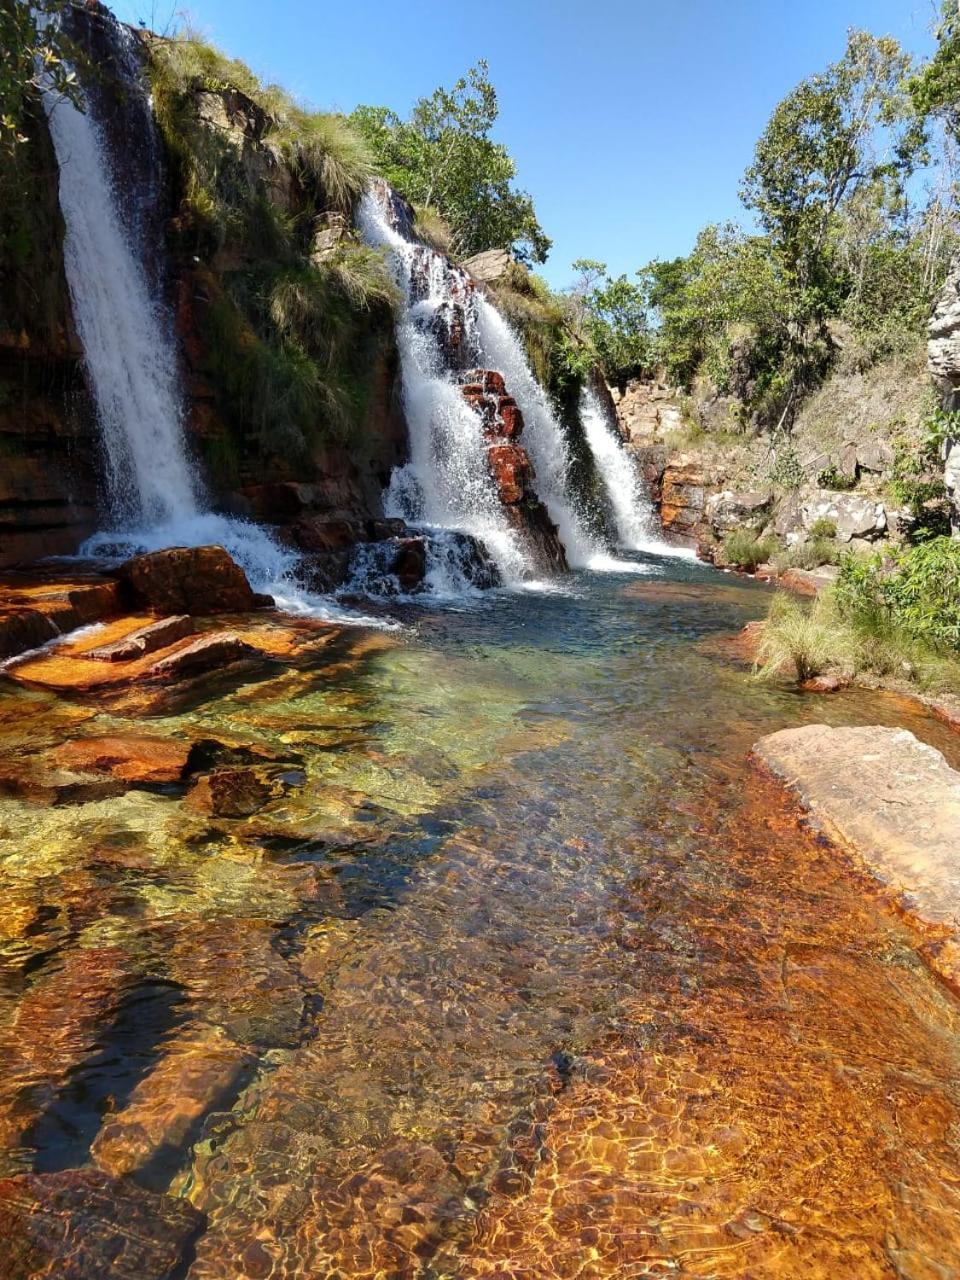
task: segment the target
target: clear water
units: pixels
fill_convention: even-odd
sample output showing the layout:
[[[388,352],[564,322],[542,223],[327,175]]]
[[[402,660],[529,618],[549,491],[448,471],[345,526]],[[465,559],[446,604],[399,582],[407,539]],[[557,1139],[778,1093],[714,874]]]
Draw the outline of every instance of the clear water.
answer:
[[[119,1242],[168,1240],[171,1196],[204,1215],[173,1251],[186,1280],[492,1277],[758,1276],[827,1278],[954,1275],[960,1268],[957,1134],[960,1124],[960,1006],[921,963],[921,939],[892,913],[846,859],[805,832],[777,789],[749,769],[746,752],[760,734],[798,722],[903,723],[960,759],[949,731],[886,698],[850,693],[821,698],[752,683],[719,641],[766,608],[765,589],[674,559],[642,557],[644,574],[572,574],[561,593],[489,593],[458,609],[402,607],[402,633],[341,632],[310,662],[195,695],[192,705],[145,720],[0,684],[0,734],[6,762],[40,771],[64,738],[129,730],[254,748],[273,791],[249,818],[211,818],[173,786],[61,806],[0,797],[0,1147],[3,1173],[43,1172],[31,1195],[71,1178],[68,1207],[31,1220],[29,1249],[53,1248],[65,1220],[85,1223],[86,1276],[108,1275]],[[15,1252],[29,1247],[17,1219],[6,1232]]]

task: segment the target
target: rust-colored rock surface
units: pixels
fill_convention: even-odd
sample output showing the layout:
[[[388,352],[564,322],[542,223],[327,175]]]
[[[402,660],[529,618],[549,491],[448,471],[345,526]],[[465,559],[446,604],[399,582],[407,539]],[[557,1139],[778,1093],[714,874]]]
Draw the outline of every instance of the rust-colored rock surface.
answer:
[[[257,600],[243,570],[221,546],[171,548],[138,556],[124,563],[117,572],[123,594],[131,606],[164,614],[192,614],[209,615],[226,612],[247,612],[257,607]]]
[[[956,875],[960,850],[960,774],[949,766],[941,753],[906,730],[878,726],[833,728],[821,723],[779,731],[760,740],[754,748],[754,756],[793,790],[818,826],[839,844],[854,851],[871,872],[894,892],[908,911],[957,933],[960,920],[960,881]]]
[[[157,651],[194,633],[196,625],[188,615],[178,615],[135,629],[120,640],[88,650],[85,657],[93,660],[109,662],[128,662]]]
[[[54,754],[55,759],[62,767],[83,772],[106,773],[119,780],[137,783],[168,783],[180,780],[186,767],[190,751],[190,743],[150,735],[118,734],[76,739],[63,743]]]
[[[0,1233],[4,1258],[0,1271],[7,1280],[129,1280],[168,1280],[203,1218],[187,1201],[153,1193],[90,1168],[39,1175],[31,1174],[0,1180]]]

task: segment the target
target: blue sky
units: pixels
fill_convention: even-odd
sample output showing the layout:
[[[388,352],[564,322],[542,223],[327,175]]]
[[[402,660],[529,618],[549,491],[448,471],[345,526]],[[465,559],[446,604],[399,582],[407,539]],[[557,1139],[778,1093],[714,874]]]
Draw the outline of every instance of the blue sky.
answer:
[[[740,216],[736,188],[772,107],[797,81],[841,55],[849,25],[896,37],[916,54],[932,50],[933,0],[555,0],[488,0],[483,6],[448,0],[327,0],[270,0],[263,4],[228,0],[188,0],[190,19],[213,42],[316,107],[349,111],[359,103],[384,104],[404,115],[415,99],[440,84],[450,84],[478,57],[487,58],[502,107],[496,133],[517,159],[519,184],[530,191],[554,247],[543,273],[558,288],[570,282],[570,263],[577,257],[601,258],[615,273],[632,271],[651,258],[686,253],[704,223]],[[114,0],[117,16],[163,29],[184,0]]]

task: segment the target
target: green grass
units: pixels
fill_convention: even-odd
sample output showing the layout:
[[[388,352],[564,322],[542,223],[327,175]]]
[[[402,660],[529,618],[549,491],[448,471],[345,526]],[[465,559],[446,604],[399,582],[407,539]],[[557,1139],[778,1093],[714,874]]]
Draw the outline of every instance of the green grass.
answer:
[[[760,564],[768,562],[777,550],[778,544],[775,537],[759,537],[754,531],[740,529],[732,531],[725,536],[721,545],[721,563],[734,566],[752,573]]]
[[[782,676],[785,669],[792,669],[801,683],[830,669],[839,669],[849,674],[854,665],[855,639],[850,629],[839,622],[829,598],[819,595],[810,606],[785,592],[778,592],[772,601],[757,653],[755,674],[758,679],[769,680]]]

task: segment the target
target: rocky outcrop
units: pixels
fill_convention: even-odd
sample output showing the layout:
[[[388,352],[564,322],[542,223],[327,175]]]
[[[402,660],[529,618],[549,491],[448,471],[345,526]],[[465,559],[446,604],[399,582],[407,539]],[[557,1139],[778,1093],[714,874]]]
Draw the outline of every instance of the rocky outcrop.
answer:
[[[960,977],[960,888],[956,874],[960,818],[960,775],[948,765],[942,754],[904,730],[877,726],[833,728],[821,723],[774,733],[760,740],[753,749],[757,760],[783,780],[809,812],[813,821],[835,842],[853,851],[873,874],[897,896],[901,907],[915,916],[950,931],[951,947],[937,949],[941,961],[945,960],[954,985]]]
[[[566,569],[566,558],[556,527],[551,521],[545,505],[537,498],[533,485],[535,473],[527,452],[518,442],[523,430],[523,418],[515,399],[509,395],[502,374],[493,370],[471,369],[461,375],[462,395],[478,415],[487,449],[488,464],[498,495],[508,519],[531,550],[541,570],[551,572]]]
[[[490,249],[474,255],[463,261],[462,266],[474,279],[483,284],[494,284],[505,276],[515,260],[511,252],[506,249]]]
[[[954,259],[929,323],[928,356],[928,369],[943,394],[948,406],[953,409],[960,407],[960,255]],[[960,439],[948,438],[944,443],[944,482],[952,507],[952,520],[955,536],[960,536]]]
[[[254,593],[243,570],[221,546],[176,547],[137,556],[121,565],[117,571],[123,599],[128,606],[165,614],[211,614],[249,611],[268,602]]]

